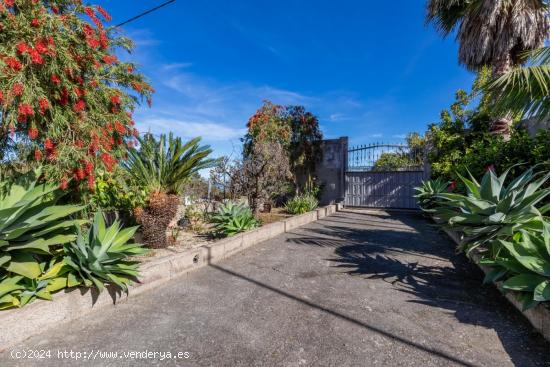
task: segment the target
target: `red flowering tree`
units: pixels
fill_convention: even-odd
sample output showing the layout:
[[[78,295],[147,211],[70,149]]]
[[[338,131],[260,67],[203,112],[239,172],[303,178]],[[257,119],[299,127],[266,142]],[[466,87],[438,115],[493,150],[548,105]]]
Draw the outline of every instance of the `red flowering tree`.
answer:
[[[264,103],[249,120],[247,126],[248,130],[244,139],[245,155],[253,152],[254,145],[268,143],[281,145],[287,154],[290,164],[290,169],[293,175],[293,182],[298,190],[301,182],[305,182],[309,177],[314,175],[316,163],[321,159],[320,143],[323,138],[317,117],[302,106],[283,106],[274,104],[269,101],[264,101]]]
[[[132,63],[119,61],[115,53],[120,48],[131,50],[131,41],[115,34],[116,29],[104,27],[103,21],[110,21],[110,16],[102,7],[83,4],[80,0],[0,0],[0,149],[7,149],[10,141],[28,145],[33,153],[28,159],[44,166],[44,173],[49,180],[56,180],[64,188],[71,180],[78,185],[93,187],[95,174],[99,170],[111,171],[124,156],[128,145],[132,145],[137,132],[133,126],[132,113],[138,101],[144,98],[150,103],[152,89]]]

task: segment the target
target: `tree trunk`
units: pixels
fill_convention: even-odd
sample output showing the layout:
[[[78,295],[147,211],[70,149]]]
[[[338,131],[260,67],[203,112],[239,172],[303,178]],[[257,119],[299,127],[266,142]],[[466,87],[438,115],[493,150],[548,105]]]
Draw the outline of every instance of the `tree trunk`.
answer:
[[[490,133],[497,136],[502,136],[505,141],[510,141],[511,129],[513,123],[513,119],[511,113],[509,112],[501,116],[495,117],[493,121],[491,122]],[[511,57],[509,54],[499,60],[497,60],[493,66],[493,78],[496,79],[510,71],[512,68],[512,62]]]

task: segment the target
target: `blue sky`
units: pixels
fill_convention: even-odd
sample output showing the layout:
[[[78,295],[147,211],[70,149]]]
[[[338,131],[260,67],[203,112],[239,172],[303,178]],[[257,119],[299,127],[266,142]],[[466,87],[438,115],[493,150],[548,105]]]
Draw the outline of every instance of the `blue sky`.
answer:
[[[246,121],[266,98],[278,104],[302,104],[318,116],[326,138],[349,136],[352,144],[363,144],[376,141],[398,141],[409,131],[424,132],[428,123],[437,121],[441,109],[451,104],[455,89],[469,87],[474,77],[457,64],[456,45],[453,38],[442,40],[432,28],[424,25],[424,0],[403,0],[395,2],[354,0],[284,0],[272,1],[242,0],[224,1],[218,0],[200,1],[178,0],[173,4],[123,27],[124,34],[135,40],[137,48],[130,57],[150,79],[157,91],[152,109],[144,106],[135,114],[139,129],[156,133],[172,131],[186,139],[199,135],[220,155],[239,150],[239,137],[244,134]],[[163,2],[163,0],[97,1],[112,13],[114,25]]]

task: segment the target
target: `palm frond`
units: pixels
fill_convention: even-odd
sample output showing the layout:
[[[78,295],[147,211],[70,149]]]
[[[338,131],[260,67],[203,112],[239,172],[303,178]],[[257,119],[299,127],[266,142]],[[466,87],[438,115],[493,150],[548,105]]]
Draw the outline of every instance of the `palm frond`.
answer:
[[[164,133],[157,140],[150,134],[138,138],[139,148],[129,149],[128,158],[123,164],[136,184],[146,188],[151,192],[163,192],[171,194],[179,194],[191,176],[201,170],[213,167],[219,160],[207,158],[212,152],[210,146],[200,146],[201,137],[193,139],[184,144],[181,138],[175,137],[170,133],[167,137]]]
[[[550,119],[550,47],[543,47],[526,54],[529,60],[528,66],[524,67],[518,67],[485,85],[484,91],[492,96],[491,107],[495,113],[503,113],[512,112],[526,118],[535,117],[542,119]]]

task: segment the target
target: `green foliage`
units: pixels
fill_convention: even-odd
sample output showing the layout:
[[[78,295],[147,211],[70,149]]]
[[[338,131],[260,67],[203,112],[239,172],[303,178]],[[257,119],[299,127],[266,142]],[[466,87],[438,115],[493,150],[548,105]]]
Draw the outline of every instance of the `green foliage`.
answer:
[[[40,174],[34,172],[20,178],[18,182],[11,184],[3,181],[0,186],[0,274],[11,273],[34,279],[40,276],[44,267],[38,259],[41,255],[46,258],[52,255],[52,249],[72,241],[76,238],[72,230],[74,226],[84,224],[80,221],[68,218],[83,209],[83,206],[69,205],[56,205],[57,200],[61,197],[62,193],[57,189],[57,185],[38,183],[37,178]]]
[[[171,133],[167,136],[162,134],[158,140],[149,134],[139,138],[139,149],[133,148],[128,150],[128,159],[123,163],[135,185],[146,189],[149,193],[162,192],[168,194],[180,194],[184,186],[194,174],[203,169],[213,167],[217,161],[208,157],[212,152],[209,146],[199,146],[201,138],[193,139],[184,144],[181,138],[175,137]]]
[[[522,229],[509,240],[497,239],[498,247],[502,249],[494,258],[484,258],[481,263],[494,269],[486,276],[485,282],[492,282],[503,281],[502,286],[503,290],[520,292],[520,297],[523,301],[524,310],[534,307],[540,302],[550,301],[550,223],[541,219],[542,232],[534,232]]]
[[[518,67],[487,83],[483,87],[486,93],[489,93],[495,97],[491,102],[491,106],[496,112],[505,113],[512,111],[524,117],[531,117],[535,116],[541,119],[546,119],[550,118],[550,103],[548,96],[550,89],[550,47],[542,47],[526,54],[525,56],[530,59],[530,64],[525,67]]]
[[[55,276],[60,276],[70,272],[75,277],[77,282],[82,283],[88,287],[95,286],[99,291],[103,291],[105,283],[114,285],[128,293],[128,285],[138,276],[138,261],[129,260],[129,257],[144,254],[147,250],[138,244],[128,243],[134,235],[138,227],[122,229],[120,224],[117,220],[112,226],[107,227],[102,213],[98,212],[95,216],[93,224],[87,234],[82,234],[79,229],[77,241],[64,245],[65,256],[62,261],[64,265]]]
[[[465,234],[467,238],[464,247],[468,252],[482,245],[495,244],[494,240],[511,237],[520,228],[530,228],[538,231],[539,217],[550,210],[550,204],[539,208],[539,204],[550,194],[550,188],[543,188],[544,184],[550,179],[550,173],[543,175],[542,171],[535,174],[535,167],[529,169],[505,186],[505,182],[510,170],[506,171],[503,175],[498,176],[491,170],[487,170],[480,184],[470,175],[470,179],[460,176],[461,180],[468,190],[466,195],[455,193],[443,193],[436,196],[442,199],[441,206],[434,211],[435,216],[445,220],[452,229],[457,230]],[[492,253],[496,253],[500,249],[492,247]]]
[[[305,194],[301,195],[298,195],[291,199],[286,202],[285,207],[285,211],[291,214],[303,214],[316,209],[318,205],[318,201],[315,196]]]
[[[428,180],[424,181],[420,187],[416,187],[415,190],[418,193],[413,197],[417,198],[418,203],[421,209],[426,212],[433,212],[435,208],[439,206],[441,199],[437,196],[447,192],[449,188],[450,182],[446,181],[441,178],[438,178],[434,180]]]
[[[147,201],[148,193],[144,188],[137,186],[130,186],[125,179],[121,172],[118,169],[113,175],[102,174],[96,179],[94,192],[90,196],[90,204],[94,211],[101,210],[119,210],[130,212],[135,208],[144,207]]]
[[[244,204],[240,203],[227,202],[219,207],[216,213],[212,216],[211,220],[215,225],[215,231],[222,236],[231,236],[258,227],[260,223],[259,221],[255,219],[253,214],[249,207]]]
[[[423,166],[424,154],[426,139],[418,133],[409,133],[406,138],[407,144],[407,150],[400,149],[394,152],[386,152],[381,154],[374,164],[373,169],[375,171],[389,171],[413,169]]]
[[[310,175],[304,186],[303,190],[303,194],[306,195],[316,198],[319,201],[322,195],[323,187],[317,184],[314,178]]]
[[[105,169],[110,170],[125,154],[127,145],[136,133],[131,113],[141,99],[151,100],[152,89],[133,63],[120,61],[115,55],[132,50],[132,42],[119,34],[116,29],[104,25],[102,20],[109,20],[110,16],[100,7],[88,5],[79,0],[58,0],[54,1],[3,1],[0,7],[0,21],[2,28],[0,35],[0,104],[2,112],[0,122],[0,161],[15,165],[26,164],[32,167],[42,165],[44,175],[49,179],[65,185],[69,183],[92,188],[96,171]]]
[[[19,177],[15,181],[1,180],[0,185],[0,309],[23,306],[37,298],[46,299],[51,299],[51,293],[57,290],[58,279],[42,280],[41,276],[49,269],[55,257],[59,255],[61,246],[75,240],[74,227],[82,225],[85,221],[69,218],[74,214],[80,211],[84,207],[73,205],[55,205],[63,194],[54,184],[39,183],[38,178],[41,174],[38,170]]]

